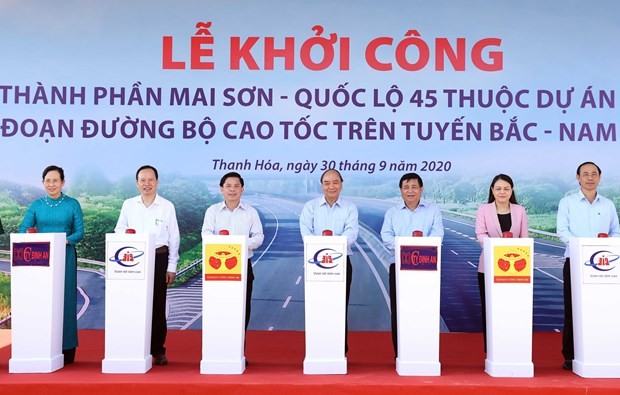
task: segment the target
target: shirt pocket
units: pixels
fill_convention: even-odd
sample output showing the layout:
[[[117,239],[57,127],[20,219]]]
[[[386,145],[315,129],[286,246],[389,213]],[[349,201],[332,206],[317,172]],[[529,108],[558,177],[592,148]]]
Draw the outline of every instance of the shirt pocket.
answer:
[[[157,235],[160,236],[167,236],[168,230],[168,223],[163,219],[159,219],[159,218],[155,220],[155,223],[157,231]]]

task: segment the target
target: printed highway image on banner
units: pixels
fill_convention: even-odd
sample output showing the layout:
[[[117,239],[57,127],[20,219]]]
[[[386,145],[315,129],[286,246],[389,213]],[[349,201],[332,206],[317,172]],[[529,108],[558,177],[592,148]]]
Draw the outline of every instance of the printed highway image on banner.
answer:
[[[580,189],[574,175],[580,162],[593,161],[603,170],[598,192],[620,205],[618,113],[620,3],[613,1],[527,0],[516,3],[489,1],[290,1],[278,0],[186,1],[179,3],[155,0],[90,2],[0,1],[0,216],[5,233],[0,236],[0,323],[10,316],[10,233],[16,233],[29,204],[45,195],[40,175],[47,165],[61,165],[67,178],[63,192],[81,202],[86,236],[78,245],[78,327],[104,328],[105,234],[113,232],[124,200],[137,194],[135,171],[147,163],[159,169],[159,194],[174,203],[182,239],[176,282],[168,291],[170,329],[201,328],[201,229],[206,208],[222,200],[218,179],[229,170],[241,173],[246,183],[242,200],[258,210],[266,238],[251,260],[255,277],[250,330],[304,330],[304,260],[299,218],[304,203],[322,194],[320,176],[327,168],[339,169],[344,180],[342,194],[359,209],[359,235],[352,247],[352,287],[349,311],[349,328],[362,331],[390,330],[388,269],[394,258],[382,244],[380,232],[386,210],[402,202],[398,181],[405,172],[419,173],[424,183],[423,198],[440,205],[445,233],[441,250],[441,314],[443,331],[481,331],[477,270],[481,249],[474,230],[475,210],[488,199],[490,180],[500,172],[513,177],[516,200],[526,208],[531,237],[535,239],[531,260],[534,289],[534,330],[562,331],[562,270],[565,248],[556,235],[556,218],[559,199]]]

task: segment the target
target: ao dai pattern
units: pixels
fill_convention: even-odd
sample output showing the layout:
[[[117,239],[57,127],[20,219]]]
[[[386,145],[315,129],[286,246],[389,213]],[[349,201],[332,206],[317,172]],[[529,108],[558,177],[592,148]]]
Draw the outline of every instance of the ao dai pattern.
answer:
[[[75,246],[84,236],[83,216],[80,204],[77,200],[63,194],[57,199],[52,199],[47,196],[33,202],[28,209],[19,228],[19,233],[25,233],[28,228],[36,227],[39,233],[65,233],[68,243],[66,247],[64,305],[63,334],[63,350],[73,349],[78,346],[77,331],[77,256]]]

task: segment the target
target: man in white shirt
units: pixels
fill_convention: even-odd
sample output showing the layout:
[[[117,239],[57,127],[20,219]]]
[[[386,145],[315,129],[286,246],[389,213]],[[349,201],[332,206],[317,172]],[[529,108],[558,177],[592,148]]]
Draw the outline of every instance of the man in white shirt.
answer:
[[[241,200],[244,190],[244,181],[240,174],[235,172],[231,172],[224,175],[220,181],[220,191],[225,201],[210,206],[206,211],[201,234],[206,235],[216,235],[223,230],[227,230],[229,235],[247,236],[247,258],[246,310],[245,325],[246,331],[249,323],[251,310],[251,297],[254,278],[251,261],[253,251],[262,245],[264,238],[262,225],[257,210]]]
[[[124,201],[115,230],[116,233],[125,233],[127,229],[134,229],[136,233],[153,233],[156,237],[156,251],[154,281],[151,343],[151,353],[155,359],[155,364],[161,366],[167,365],[166,350],[164,346],[167,333],[166,306],[167,286],[174,283],[179,254],[180,235],[174,205],[170,202],[157,194],[158,178],[158,173],[156,169],[148,164],[139,168],[136,174],[136,184],[141,195]]]

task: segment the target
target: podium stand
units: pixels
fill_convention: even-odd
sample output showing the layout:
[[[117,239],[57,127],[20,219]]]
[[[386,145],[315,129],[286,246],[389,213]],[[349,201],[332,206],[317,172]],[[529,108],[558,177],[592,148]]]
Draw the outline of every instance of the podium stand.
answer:
[[[439,358],[440,308],[441,252],[441,237],[395,237],[395,260],[397,309],[398,357],[396,361],[396,370],[399,375],[406,376],[438,376],[442,373]]]
[[[213,235],[203,235],[203,283],[202,287],[203,301],[202,342],[202,358],[200,366],[200,374],[242,374],[245,369],[244,345],[245,339],[245,322],[247,270],[247,238],[243,236]]]
[[[55,371],[65,366],[62,351],[66,240],[66,233],[27,233],[27,234],[10,234],[11,248],[12,357],[9,361],[9,373],[47,373]]]
[[[152,357],[150,352],[152,320],[153,289],[155,262],[155,234],[106,234],[105,331],[105,354],[102,364],[102,373],[146,373],[152,368]]]
[[[345,342],[346,302],[347,238],[343,236],[304,236],[305,296],[305,337],[306,353],[303,365],[303,374],[347,374],[347,361],[344,354]]]
[[[485,372],[494,377],[533,377],[534,369],[532,359],[533,284],[533,238],[485,238],[484,243],[484,259],[487,331],[487,357],[485,361]]]
[[[572,296],[575,358],[573,362],[573,372],[580,376],[590,378],[620,378],[620,342],[616,339],[620,325],[620,238],[572,238],[569,243]]]

